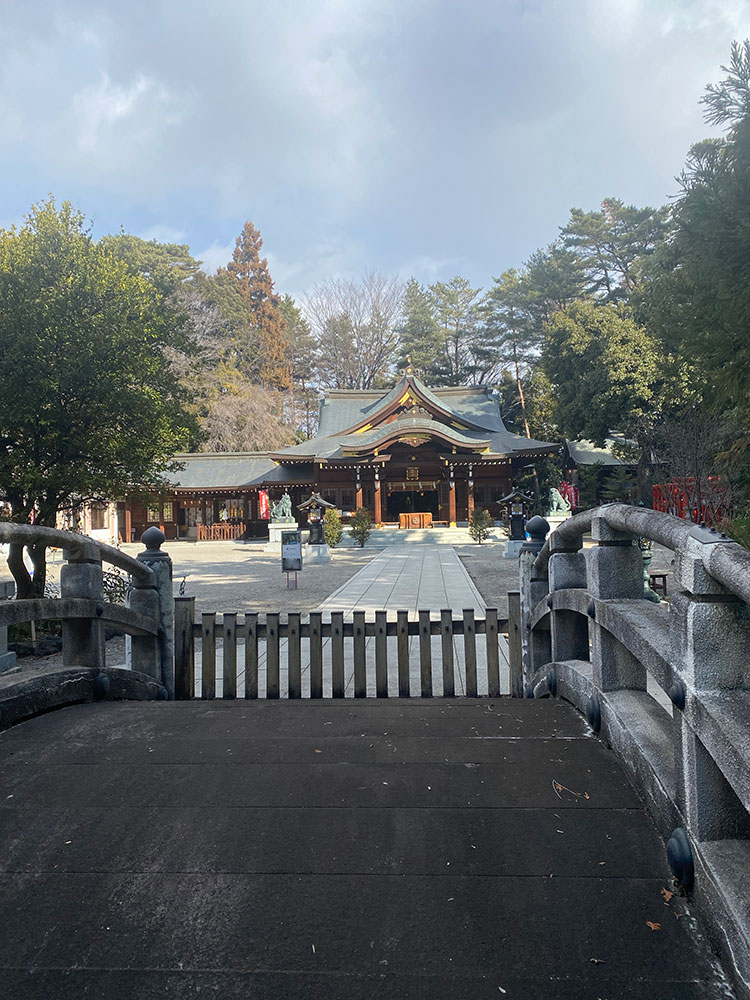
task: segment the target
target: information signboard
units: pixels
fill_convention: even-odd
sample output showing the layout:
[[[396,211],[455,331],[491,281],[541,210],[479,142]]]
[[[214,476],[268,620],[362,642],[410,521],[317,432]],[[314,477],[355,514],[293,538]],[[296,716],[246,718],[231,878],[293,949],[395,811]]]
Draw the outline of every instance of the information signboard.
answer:
[[[282,531],[281,537],[282,572],[294,572],[302,570],[302,550],[301,533],[298,529],[297,531]]]

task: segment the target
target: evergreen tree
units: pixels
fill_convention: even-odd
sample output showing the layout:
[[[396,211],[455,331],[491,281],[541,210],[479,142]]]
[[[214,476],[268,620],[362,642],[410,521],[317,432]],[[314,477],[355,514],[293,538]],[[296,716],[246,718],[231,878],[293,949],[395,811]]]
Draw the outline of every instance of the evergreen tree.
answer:
[[[285,340],[286,325],[268,268],[267,259],[260,256],[263,245],[261,235],[251,222],[246,221],[241,235],[237,239],[233,257],[226,270],[236,281],[235,287],[248,307],[250,324],[257,331],[259,351],[258,374],[264,387],[288,388],[288,373],[285,358],[286,349]]]
[[[309,324],[291,296],[287,294],[280,300],[280,308],[285,324],[284,344],[285,348],[286,379],[288,387],[289,413],[289,423],[296,434],[304,428],[304,436],[311,437],[314,411],[316,407],[316,394],[312,388],[315,381],[315,341],[311,334]]]
[[[614,466],[605,479],[602,489],[603,498],[607,502],[617,502],[628,503],[632,502],[634,491],[634,482],[632,476],[624,465]]]
[[[406,284],[403,302],[403,318],[399,330],[399,366],[402,370],[410,363],[418,375],[428,382],[432,382],[439,378],[439,373],[446,366],[442,357],[443,347],[443,340],[436,318],[431,297],[419,282],[412,278]]]
[[[479,303],[481,288],[472,288],[468,280],[458,275],[447,282],[437,282],[429,287],[431,301],[441,333],[443,345],[439,381],[449,385],[458,385],[475,381],[476,371],[473,352],[481,338]]]
[[[599,212],[585,212],[577,208],[572,209],[569,222],[561,231],[564,246],[574,251],[587,278],[586,293],[605,302],[625,301],[642,279],[644,261],[663,242],[667,235],[669,210],[665,207],[657,209],[648,207],[641,209],[624,204],[618,198],[608,198],[603,201]]]

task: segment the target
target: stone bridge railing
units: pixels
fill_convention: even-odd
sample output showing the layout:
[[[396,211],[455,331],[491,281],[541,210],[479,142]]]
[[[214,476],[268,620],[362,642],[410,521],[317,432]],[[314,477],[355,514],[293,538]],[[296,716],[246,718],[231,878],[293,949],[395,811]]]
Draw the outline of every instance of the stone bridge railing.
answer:
[[[65,560],[60,576],[60,598],[0,601],[0,629],[26,621],[62,620],[62,671],[25,677],[0,694],[0,730],[47,708],[98,697],[170,698],[174,696],[174,639],[171,559],[159,550],[165,536],[156,528],[148,529],[143,538],[146,549],[135,560],[115,548],[76,533],[39,526],[0,522],[0,543],[49,546],[61,549]],[[102,563],[113,565],[128,574],[131,582],[126,606],[105,601]],[[105,629],[109,627],[126,633],[126,670],[107,668],[105,656]]]
[[[544,541],[549,525],[539,517],[528,523],[530,538],[520,555],[521,624],[525,694],[564,697],[586,715],[591,726],[618,753],[632,775],[665,839],[670,868],[714,930],[715,943],[730,959],[745,990],[750,987],[750,552],[716,532],[655,511],[615,503],[570,518]],[[646,537],[674,551],[675,592],[668,604],[645,601],[643,561],[636,536]],[[590,531],[593,545],[583,550],[583,535]]]

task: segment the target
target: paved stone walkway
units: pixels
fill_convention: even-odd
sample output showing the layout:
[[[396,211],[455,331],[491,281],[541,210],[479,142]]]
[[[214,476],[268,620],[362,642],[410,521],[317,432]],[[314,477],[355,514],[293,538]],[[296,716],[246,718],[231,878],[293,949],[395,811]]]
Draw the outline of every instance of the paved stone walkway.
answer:
[[[373,621],[377,610],[386,610],[390,621],[396,621],[396,611],[407,610],[411,620],[417,620],[419,609],[431,610],[433,620],[437,620],[442,609],[451,608],[454,618],[461,618],[464,609],[471,608],[477,618],[484,618],[485,603],[454,550],[451,546],[403,545],[385,550],[365,566],[317,608],[328,621],[332,612],[341,611],[351,620],[354,611],[364,611],[368,621]],[[466,686],[463,636],[456,636],[453,641],[456,694],[465,694]],[[435,636],[431,642],[433,689],[436,694],[443,691],[441,637]],[[419,638],[413,635],[410,639],[410,682],[412,695],[420,691]],[[481,634],[477,639],[478,694],[487,694],[485,637]],[[397,661],[397,639],[388,638],[388,665],[389,691],[394,695],[398,690]],[[499,639],[501,693],[510,693],[507,639],[501,635]],[[366,648],[368,697],[375,697],[375,639],[368,638]],[[330,695],[331,686],[330,640],[324,640],[323,655],[324,695]],[[287,641],[282,639],[280,650],[280,681],[282,696],[288,690]],[[302,653],[302,697],[309,696],[309,655],[303,642]],[[354,673],[351,655],[347,655],[345,663],[345,689],[347,697],[354,697]],[[259,691],[264,696],[266,681],[266,663],[265,646],[261,644],[259,652]],[[244,685],[244,646],[240,645],[238,652],[238,690]],[[217,670],[220,676],[223,662],[220,647],[217,651]],[[197,690],[200,691],[200,671],[196,670]],[[347,642],[347,654],[351,652],[351,643]]]
[[[407,701],[104,703],[76,706],[39,717],[0,735],[0,996],[9,1000],[181,1000],[207,996],[230,1000],[700,1000],[728,996],[680,896],[673,894],[663,844],[615,757],[569,705],[551,700],[411,700]]]

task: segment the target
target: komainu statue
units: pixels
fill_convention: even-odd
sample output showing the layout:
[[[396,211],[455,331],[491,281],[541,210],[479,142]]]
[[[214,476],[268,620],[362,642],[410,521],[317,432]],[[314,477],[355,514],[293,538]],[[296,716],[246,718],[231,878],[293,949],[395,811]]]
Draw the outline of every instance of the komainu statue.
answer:
[[[276,503],[272,505],[271,512],[271,520],[276,523],[281,522],[293,522],[291,497],[286,491],[280,500]]]
[[[569,514],[571,510],[571,504],[560,492],[557,488],[554,487],[549,490],[550,506],[548,516],[556,516]]]

